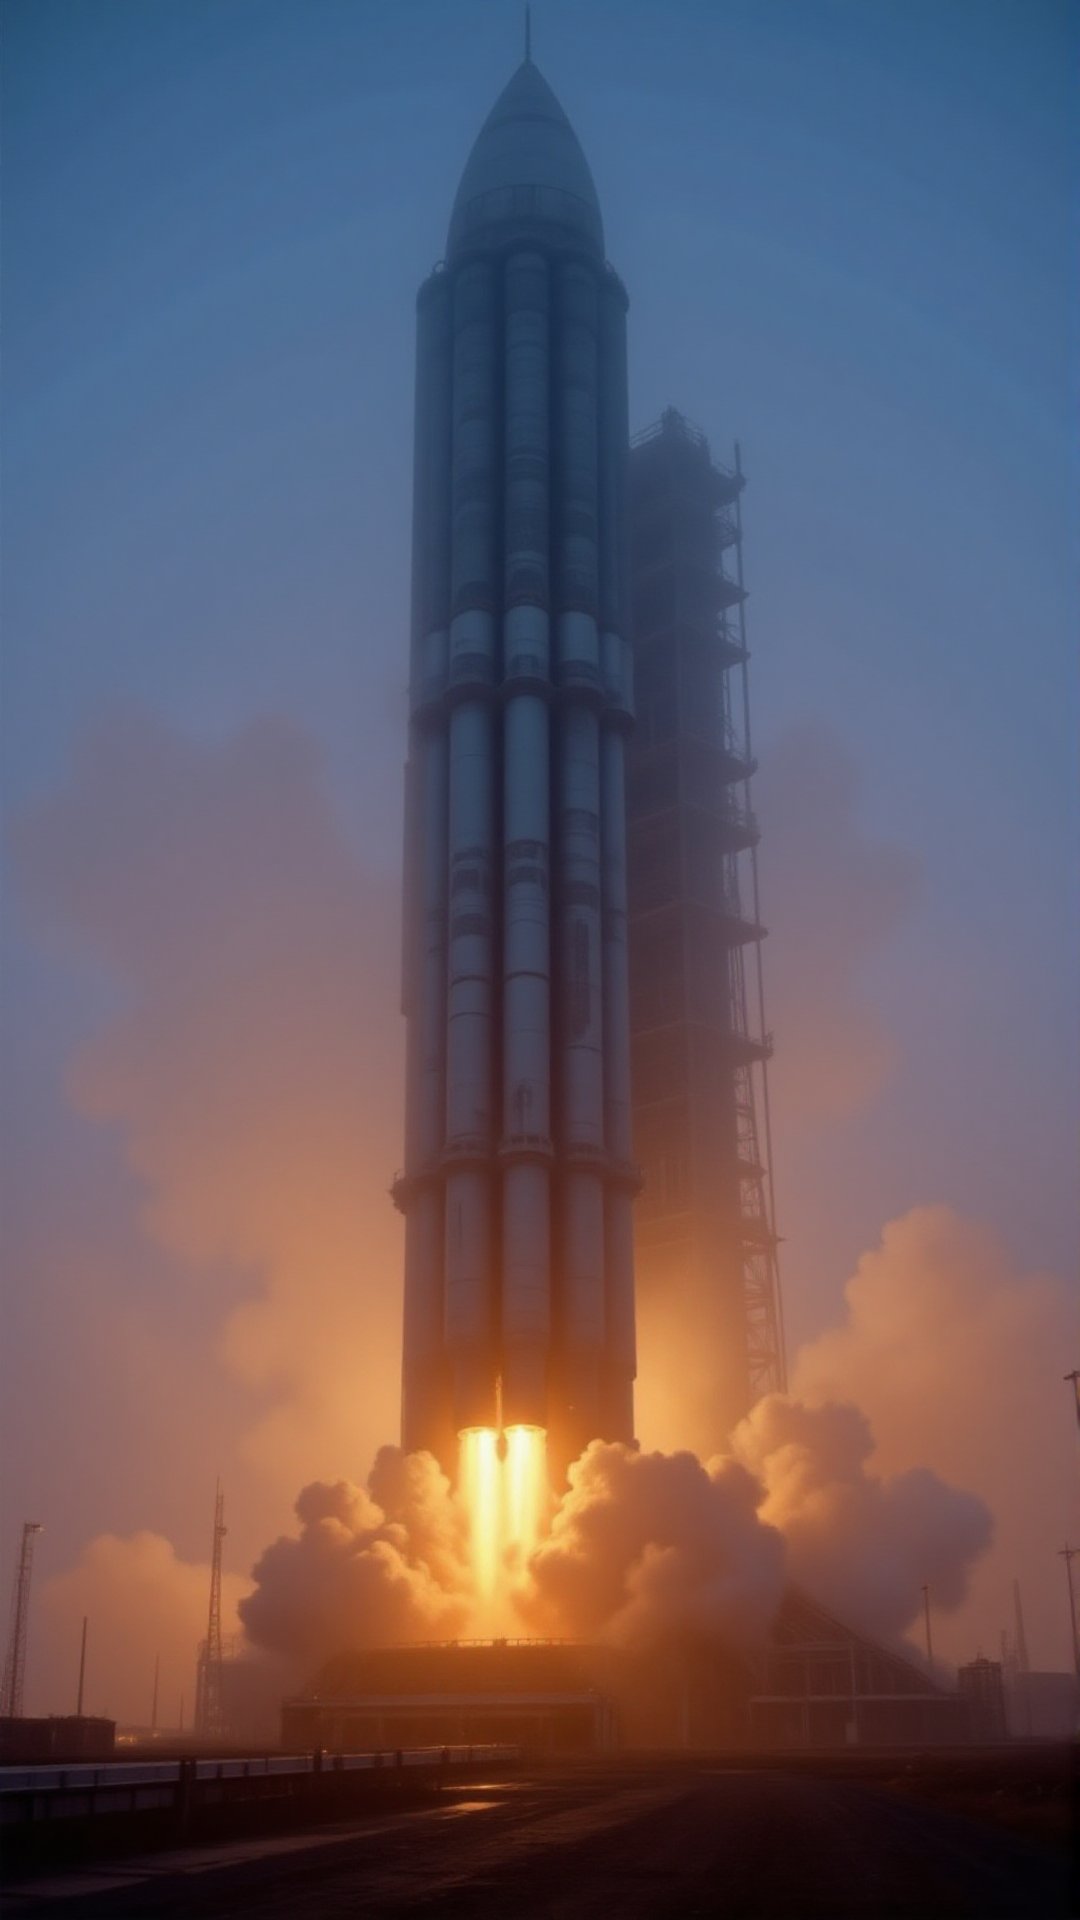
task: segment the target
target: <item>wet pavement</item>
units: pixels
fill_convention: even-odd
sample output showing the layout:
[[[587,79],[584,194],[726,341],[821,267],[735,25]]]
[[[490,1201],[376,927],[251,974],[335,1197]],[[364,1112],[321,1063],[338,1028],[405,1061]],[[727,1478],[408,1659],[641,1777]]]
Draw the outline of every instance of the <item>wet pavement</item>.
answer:
[[[379,1815],[301,1833],[285,1833],[111,1861],[7,1891],[4,1916],[63,1915],[69,1920],[225,1919],[230,1916],[327,1920],[403,1914],[537,1920],[634,1920],[638,1916],[763,1916],[770,1920],[885,1916],[1024,1915],[1026,1920],[1070,1914],[1067,1848],[913,1800],[880,1784],[802,1770],[641,1759],[600,1762],[451,1790],[437,1808]]]

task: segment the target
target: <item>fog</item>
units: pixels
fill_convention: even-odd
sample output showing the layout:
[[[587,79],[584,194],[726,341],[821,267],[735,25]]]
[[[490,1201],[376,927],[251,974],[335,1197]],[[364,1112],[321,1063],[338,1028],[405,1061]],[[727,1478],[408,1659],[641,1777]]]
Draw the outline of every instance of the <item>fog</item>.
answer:
[[[229,1626],[258,1562],[294,1571],[341,1527],[352,1580],[397,1563],[438,1613],[455,1584],[366,1480],[397,1424],[401,1242],[388,1190],[400,1157],[403,1047],[396,1009],[414,293],[442,246],[452,180],[520,45],[519,7],[401,8],[264,0],[253,19],[214,0],[90,9],[8,0],[5,75],[4,631],[3,1200],[6,1269],[0,1582],[10,1579],[21,1520],[39,1519],[27,1705],[71,1707],[82,1613],[91,1614],[88,1703],[144,1721],[156,1651],[175,1702],[203,1625],[215,1478],[225,1481]],[[691,1542],[635,1527],[639,1466],[594,1460],[567,1500],[521,1604],[578,1608],[571,1570],[595,1550],[617,1483],[622,1544],[597,1633],[648,1632],[677,1583],[731,1632],[781,1564],[895,1633],[909,1627],[911,1585],[932,1584],[944,1657],[996,1651],[1019,1574],[1035,1664],[1069,1661],[1059,1546],[1076,1532],[1075,1420],[1061,1376],[1073,1362],[1077,930],[1065,901],[1076,825],[1065,376],[1071,259],[1063,165],[1069,59],[1056,18],[839,3],[827,34],[803,5],[583,7],[547,0],[535,22],[537,56],[577,127],[597,177],[611,259],[630,289],[632,424],[675,403],[706,430],[720,459],[742,439],[752,685],[778,1201],[794,1409],[760,1409],[717,1480],[727,1436],[680,1432],[678,1397],[642,1356],[642,1461],[698,1446],[698,1463],[660,1466],[709,1517]],[[343,1482],[363,1490],[345,1516],[296,1496]],[[669,1381],[689,1358],[671,1329]]]

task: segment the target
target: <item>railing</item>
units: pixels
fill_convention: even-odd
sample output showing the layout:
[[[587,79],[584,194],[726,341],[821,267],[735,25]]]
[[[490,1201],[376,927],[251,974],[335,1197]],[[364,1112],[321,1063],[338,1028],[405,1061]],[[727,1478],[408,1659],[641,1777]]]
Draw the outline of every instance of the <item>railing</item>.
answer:
[[[418,1647],[444,1651],[448,1648],[535,1647],[581,1648],[583,1644],[580,1640],[549,1636],[523,1636],[513,1637],[498,1636],[492,1637],[457,1638],[452,1640],[436,1639],[405,1643],[409,1652]],[[399,1650],[388,1647],[388,1653]]]
[[[452,1745],[372,1750],[337,1754],[317,1749],[308,1753],[224,1758],[194,1757],[171,1761],[75,1763],[63,1766],[0,1767],[0,1825],[31,1820],[148,1811],[177,1804],[193,1787],[205,1783],[259,1781],[270,1777],[287,1781],[358,1771],[398,1771],[423,1768],[438,1770],[477,1763],[514,1762],[522,1756],[520,1747],[503,1744]]]

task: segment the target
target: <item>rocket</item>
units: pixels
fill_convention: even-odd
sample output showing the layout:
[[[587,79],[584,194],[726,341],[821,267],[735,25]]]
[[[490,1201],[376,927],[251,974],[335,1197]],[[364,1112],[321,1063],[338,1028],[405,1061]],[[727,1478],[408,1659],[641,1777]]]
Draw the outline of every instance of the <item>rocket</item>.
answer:
[[[472,1428],[544,1427],[553,1459],[565,1465],[593,1438],[632,1440],[635,1357],[628,1005],[625,752],[633,717],[625,494],[627,452],[626,291],[605,259],[599,202],[581,146],[555,97],[528,55],[495,104],[469,156],[452,209],[445,258],[421,287],[417,304],[412,613],[405,833],[403,1004],[407,1025],[405,1162],[393,1195],[405,1218],[402,1441],[406,1449],[429,1448],[452,1472],[458,1433]]]

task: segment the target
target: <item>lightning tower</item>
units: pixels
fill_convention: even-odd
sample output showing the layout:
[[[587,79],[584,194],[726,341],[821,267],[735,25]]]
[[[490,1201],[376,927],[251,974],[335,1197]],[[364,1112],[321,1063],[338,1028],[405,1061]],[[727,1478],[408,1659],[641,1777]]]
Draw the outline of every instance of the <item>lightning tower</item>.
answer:
[[[223,1656],[221,1622],[222,1547],[227,1530],[224,1523],[224,1496],[219,1481],[216,1485],[207,1637],[200,1651],[196,1684],[195,1730],[211,1738],[219,1737],[223,1731]]]
[[[43,1531],[42,1523],[24,1522],[22,1529],[19,1560],[14,1583],[9,1639],[0,1694],[0,1717],[21,1718],[23,1714],[23,1694],[33,1554],[36,1536]]]

